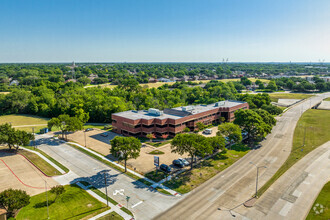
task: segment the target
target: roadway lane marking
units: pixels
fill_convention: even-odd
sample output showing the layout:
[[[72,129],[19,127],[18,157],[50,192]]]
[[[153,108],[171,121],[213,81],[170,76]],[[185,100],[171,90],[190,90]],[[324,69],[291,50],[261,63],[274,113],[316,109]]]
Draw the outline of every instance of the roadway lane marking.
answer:
[[[293,205],[293,203],[287,202],[286,203],[279,213],[280,215],[285,217],[288,213],[292,207]]]
[[[142,203],[144,202],[142,201],[141,201],[137,203],[130,207],[133,208],[141,204]]]

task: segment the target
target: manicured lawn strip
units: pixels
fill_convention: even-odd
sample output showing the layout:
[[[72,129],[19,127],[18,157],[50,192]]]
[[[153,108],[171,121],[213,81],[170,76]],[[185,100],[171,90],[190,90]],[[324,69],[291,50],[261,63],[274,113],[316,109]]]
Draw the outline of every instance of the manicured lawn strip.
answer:
[[[66,185],[65,188],[65,193],[61,195],[55,201],[55,195],[48,191],[49,211],[50,219],[81,219],[87,217],[91,217],[96,215],[109,209],[108,207],[91,196],[84,190],[75,185]],[[36,220],[43,219],[47,219],[46,193],[42,193],[31,197],[29,205],[21,209],[16,218],[18,220],[23,219]]]
[[[123,211],[129,215],[133,216],[132,212],[130,211],[125,207],[121,207],[122,212]]]
[[[268,182],[263,186],[259,189],[258,194],[260,196],[283,174],[292,166],[302,158],[310,152],[315,149],[319,146],[330,140],[329,123],[330,125],[330,111],[324,110],[311,109],[306,111],[299,120],[295,129],[293,139],[293,143],[292,150],[289,156],[285,162]],[[305,134],[305,146],[303,146],[304,142],[304,138]]]
[[[98,220],[124,220],[124,218],[117,213],[113,211],[113,212],[110,213],[102,217],[97,219]]]
[[[323,100],[325,101],[330,101],[330,97],[325,99]]]
[[[149,182],[148,181],[141,178],[129,172],[124,172],[125,170],[113,164],[108,161],[104,160],[97,156],[84,149],[72,144],[67,144],[69,145],[84,153],[101,162],[117,170],[134,179],[143,183],[148,186],[150,186],[153,184]]]
[[[91,187],[90,190],[91,190],[95,193],[101,197],[106,200],[107,198],[107,196],[102,192],[94,187]],[[108,201],[114,205],[116,205],[119,203],[117,202],[108,196]]]
[[[221,152],[217,154],[211,158],[203,161],[199,164],[191,171],[184,172],[162,184],[182,194],[186,193],[192,190],[205,182],[214,176],[227,168],[237,161],[249,152],[248,148],[243,148],[237,151],[235,150],[228,150],[225,153]]]
[[[320,193],[316,199],[306,219],[307,220],[319,220],[330,219],[330,182],[329,182],[325,184]],[[323,207],[323,213],[319,213],[319,214],[314,211],[313,207],[317,207],[316,211],[320,211],[320,205],[324,206]],[[320,204],[317,206],[316,205],[316,204]]]
[[[49,176],[52,176],[61,175],[61,173],[51,165],[48,163],[43,159],[36,154],[33,153],[25,150],[20,150],[17,152],[23,155],[29,160],[44,173]]]
[[[152,142],[149,141],[147,142],[144,143],[154,146],[155,147],[165,146],[163,145],[171,143],[171,140],[167,140],[166,141]]]
[[[314,96],[313,94],[309,94],[293,93],[270,93],[269,95],[272,102],[277,102],[279,98],[280,99],[304,99]]]
[[[25,148],[27,148],[31,150],[33,150],[37,152],[38,152],[44,156],[59,167],[67,173],[68,171],[69,173],[69,169],[67,168],[63,165],[54,159],[44,152],[36,148],[35,150],[34,147],[29,146],[25,146]]]
[[[172,195],[172,194],[165,190],[159,187],[156,188],[157,191],[166,195]]]
[[[155,150],[150,152],[147,154],[155,155],[159,155],[164,154],[164,152],[159,150]]]

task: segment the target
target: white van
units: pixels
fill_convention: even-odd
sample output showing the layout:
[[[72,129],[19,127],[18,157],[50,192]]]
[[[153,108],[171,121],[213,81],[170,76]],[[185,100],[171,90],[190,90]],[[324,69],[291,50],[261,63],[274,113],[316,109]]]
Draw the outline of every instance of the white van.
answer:
[[[212,134],[212,129],[205,129],[203,132],[203,134]]]

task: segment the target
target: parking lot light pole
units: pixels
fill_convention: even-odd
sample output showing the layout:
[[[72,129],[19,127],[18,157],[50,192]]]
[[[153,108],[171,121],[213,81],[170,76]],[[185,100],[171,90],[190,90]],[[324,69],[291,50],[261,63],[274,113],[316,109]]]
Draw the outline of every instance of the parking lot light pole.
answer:
[[[87,147],[86,140],[86,129],[84,132],[85,143],[85,147]]]
[[[256,183],[256,187],[255,198],[258,198],[257,192],[258,190],[258,182],[259,168],[268,168],[265,166],[259,166],[259,167],[255,164],[252,162],[249,163],[253,165],[257,168],[257,170]]]
[[[217,209],[220,211],[228,211],[231,215],[231,216],[235,218],[237,216],[235,215],[230,211],[233,209],[223,210],[220,208]]]

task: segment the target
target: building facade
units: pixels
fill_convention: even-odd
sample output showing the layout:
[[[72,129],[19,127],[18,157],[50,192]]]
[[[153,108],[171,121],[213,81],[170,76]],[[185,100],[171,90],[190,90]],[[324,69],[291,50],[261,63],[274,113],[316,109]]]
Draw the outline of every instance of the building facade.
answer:
[[[164,133],[174,137],[177,134],[183,132],[184,128],[188,128],[192,131],[196,129],[198,121],[206,125],[214,123],[219,123],[222,117],[226,120],[230,122],[234,120],[234,112],[240,109],[249,109],[249,103],[237,101],[222,101],[207,105],[200,105],[179,107],[170,109],[165,109],[161,111],[157,109],[153,109],[137,111],[133,110],[112,114],[112,121],[113,131],[119,134],[130,136],[138,136],[143,137],[151,133],[155,134],[157,137],[161,137]]]

